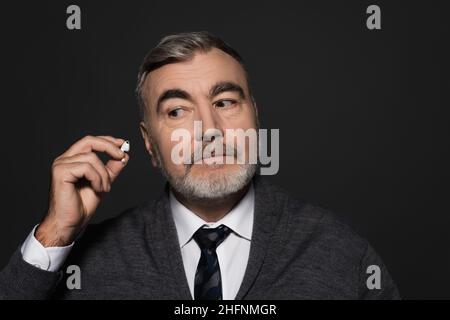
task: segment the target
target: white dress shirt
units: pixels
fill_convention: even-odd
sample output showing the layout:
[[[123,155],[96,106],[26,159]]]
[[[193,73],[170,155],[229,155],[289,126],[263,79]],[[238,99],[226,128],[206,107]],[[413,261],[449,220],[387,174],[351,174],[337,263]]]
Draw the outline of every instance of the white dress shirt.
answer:
[[[23,244],[21,248],[22,257],[24,261],[46,271],[54,272],[59,270],[63,264],[71,249],[74,243],[67,246],[61,247],[45,247],[35,238],[34,234],[36,229],[38,225],[36,225],[26,239]]]
[[[170,191],[170,205],[176,228],[186,276],[192,297],[194,297],[194,285],[195,275],[201,252],[200,248],[192,237],[195,232],[202,226],[214,228],[222,224],[228,226],[232,231],[226,239],[217,247],[216,251],[221,272],[223,299],[228,300],[234,299],[241,285],[248,262],[253,224],[254,210],[254,190],[252,184],[247,193],[235,207],[222,219],[214,223],[206,222],[179,202]],[[64,247],[44,247],[34,236],[36,225],[24,242],[21,248],[22,257],[24,261],[46,271],[54,272],[60,269],[73,246],[74,243]]]
[[[227,226],[233,231],[229,235],[216,249],[221,274],[222,284],[222,294],[224,300],[231,300],[235,298],[242,282],[248,261],[253,224],[254,208],[254,192],[252,184],[247,193],[235,207],[224,217],[220,220],[214,223],[208,223],[180,203],[172,193],[170,195],[170,204],[172,213],[175,223],[185,271],[188,283],[192,297],[194,297],[194,283],[196,270],[201,254],[200,248],[196,242],[192,237],[197,230],[203,226],[214,228],[222,224]]]

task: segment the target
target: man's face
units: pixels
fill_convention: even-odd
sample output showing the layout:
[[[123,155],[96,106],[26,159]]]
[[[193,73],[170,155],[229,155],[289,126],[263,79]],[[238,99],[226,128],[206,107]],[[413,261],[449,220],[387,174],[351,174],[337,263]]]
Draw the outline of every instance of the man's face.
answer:
[[[223,164],[215,165],[207,164],[203,161],[193,164],[176,164],[171,160],[172,148],[180,141],[172,141],[171,136],[175,129],[187,129],[190,133],[192,154],[195,150],[194,141],[203,142],[195,144],[205,147],[209,142],[202,141],[202,137],[194,134],[194,121],[201,121],[203,134],[209,129],[218,129],[226,140],[226,129],[257,129],[257,119],[256,110],[251,99],[244,69],[235,59],[218,49],[213,49],[206,53],[198,51],[191,60],[165,65],[149,73],[143,87],[147,108],[149,124],[141,123],[141,130],[154,165],[160,165],[173,187],[183,189],[179,191],[193,197],[206,198],[206,191],[214,198],[214,192],[219,196],[225,196],[228,191],[236,191],[228,185],[233,183],[243,185],[245,181],[236,182],[240,179],[248,181],[254,173],[255,165],[245,165],[236,163],[236,158],[233,164],[226,163],[226,153],[223,157]],[[244,149],[239,151],[248,159],[248,144]],[[191,189],[200,187],[206,190],[195,191]]]

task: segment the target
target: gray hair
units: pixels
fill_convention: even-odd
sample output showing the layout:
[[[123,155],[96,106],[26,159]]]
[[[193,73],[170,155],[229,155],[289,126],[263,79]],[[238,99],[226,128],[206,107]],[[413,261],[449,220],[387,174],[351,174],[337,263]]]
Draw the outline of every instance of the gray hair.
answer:
[[[206,52],[214,48],[219,49],[233,57],[244,69],[247,81],[248,88],[250,89],[248,74],[242,58],[239,53],[221,39],[211,33],[204,31],[192,32],[172,34],[165,37],[146,55],[139,69],[138,80],[136,89],[136,93],[140,110],[141,119],[147,122],[147,116],[145,98],[143,91],[143,86],[147,76],[150,72],[165,65],[178,62],[186,61],[192,58],[195,52],[199,51]],[[250,93],[251,100],[254,103],[253,95]]]

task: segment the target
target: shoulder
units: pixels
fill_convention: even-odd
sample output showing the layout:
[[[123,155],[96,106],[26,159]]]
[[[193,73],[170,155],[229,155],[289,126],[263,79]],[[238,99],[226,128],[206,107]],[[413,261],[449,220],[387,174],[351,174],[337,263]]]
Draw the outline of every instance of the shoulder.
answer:
[[[317,252],[340,261],[352,261],[357,265],[368,249],[369,245],[368,241],[356,232],[353,226],[341,216],[330,210],[316,204],[300,201],[287,196],[286,203],[286,208],[288,212],[289,220],[289,227],[294,235],[300,236],[300,233],[309,235],[308,240]]]
[[[119,255],[129,252],[134,252],[145,245],[146,223],[145,218],[153,213],[156,200],[149,200],[130,207],[122,211],[114,217],[105,220],[99,223],[93,223],[89,224],[76,240],[71,255],[74,259],[80,260],[81,259],[85,260],[86,257],[92,258],[92,256],[103,256],[107,254],[112,255],[112,254]]]
[[[277,238],[284,248],[291,248],[295,250],[301,249],[314,254],[315,258],[327,258],[327,262],[333,259],[340,261],[344,264],[352,263],[357,266],[368,249],[369,245],[367,241],[357,233],[351,225],[341,217],[334,212],[319,205],[296,199],[289,194],[286,190],[280,187],[269,183],[261,179],[257,182],[260,194],[256,201],[260,207],[272,207],[272,210],[277,217],[277,223],[274,231]]]
[[[150,213],[156,200],[150,200],[130,207],[122,211],[114,217],[105,220],[99,223],[91,224],[85,230],[80,237],[80,240],[87,241],[93,241],[98,242],[102,240],[106,240],[108,237],[112,237],[116,239],[126,239],[144,229],[144,217]]]

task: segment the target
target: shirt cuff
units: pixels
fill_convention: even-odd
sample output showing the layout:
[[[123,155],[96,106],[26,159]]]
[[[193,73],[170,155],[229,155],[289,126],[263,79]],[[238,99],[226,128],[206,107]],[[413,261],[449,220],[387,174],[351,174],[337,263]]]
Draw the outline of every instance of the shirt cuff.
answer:
[[[26,239],[23,244],[21,248],[22,257],[24,261],[36,267],[46,271],[55,272],[59,270],[63,264],[66,258],[70,252],[74,244],[74,242],[67,246],[59,247],[45,247],[35,238],[34,234],[36,229],[38,225],[36,225]]]

